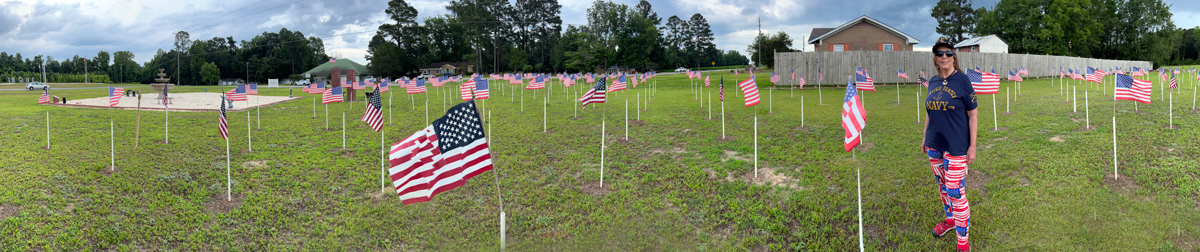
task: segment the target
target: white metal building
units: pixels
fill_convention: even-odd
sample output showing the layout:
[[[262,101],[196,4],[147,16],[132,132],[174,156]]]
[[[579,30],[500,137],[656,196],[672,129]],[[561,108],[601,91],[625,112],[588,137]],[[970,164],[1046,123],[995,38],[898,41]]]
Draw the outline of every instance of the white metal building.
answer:
[[[954,46],[957,52],[973,52],[996,53],[1009,53],[1008,44],[998,37],[993,35],[986,36],[968,39],[958,43]]]

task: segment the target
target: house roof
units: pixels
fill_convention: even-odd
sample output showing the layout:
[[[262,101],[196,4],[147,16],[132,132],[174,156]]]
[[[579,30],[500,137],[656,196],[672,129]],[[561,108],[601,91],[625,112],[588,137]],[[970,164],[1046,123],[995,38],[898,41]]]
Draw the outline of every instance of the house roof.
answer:
[[[870,17],[865,15],[864,15],[841,25],[835,28],[813,28],[812,37],[808,41],[809,44],[815,44],[820,41],[844,30],[852,26],[861,22],[868,22],[887,31],[905,39],[907,44],[918,44],[920,41],[896,29]],[[818,32],[825,29],[832,29],[829,30],[818,35]]]
[[[809,37],[812,38],[820,37],[820,36],[825,34],[829,32],[830,31],[834,30],[834,28],[813,28],[811,33]]]
[[[989,36],[978,37],[965,40],[953,46],[956,48],[979,45],[987,41],[993,40],[998,41],[1007,45],[1005,42],[998,37],[994,35],[987,35]]]
[[[459,68],[468,66],[469,64],[465,62],[439,62],[441,63],[436,63],[420,67],[420,69],[429,69],[440,68],[445,65],[451,65],[452,67]]]

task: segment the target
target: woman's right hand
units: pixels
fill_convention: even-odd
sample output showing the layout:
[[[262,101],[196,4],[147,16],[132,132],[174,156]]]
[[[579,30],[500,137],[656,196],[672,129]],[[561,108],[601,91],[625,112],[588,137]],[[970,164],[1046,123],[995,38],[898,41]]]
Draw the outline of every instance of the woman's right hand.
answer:
[[[924,145],[925,140],[924,138],[920,141],[919,146],[920,147],[919,149],[922,154],[926,154],[925,146]]]

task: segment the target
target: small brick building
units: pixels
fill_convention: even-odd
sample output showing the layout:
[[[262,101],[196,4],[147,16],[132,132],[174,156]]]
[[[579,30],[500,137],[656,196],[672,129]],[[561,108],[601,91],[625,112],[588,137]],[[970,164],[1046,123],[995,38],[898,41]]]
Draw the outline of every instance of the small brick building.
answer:
[[[814,45],[815,51],[913,51],[913,45],[920,43],[920,41],[892,27],[864,15],[834,28],[814,28],[807,43]]]

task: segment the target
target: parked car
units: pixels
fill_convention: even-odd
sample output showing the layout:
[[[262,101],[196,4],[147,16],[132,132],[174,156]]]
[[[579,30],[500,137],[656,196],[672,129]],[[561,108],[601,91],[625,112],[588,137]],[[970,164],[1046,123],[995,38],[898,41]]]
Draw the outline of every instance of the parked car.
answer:
[[[418,78],[431,78],[435,76],[428,74],[422,74],[417,77]]]
[[[681,67],[680,67],[676,69],[675,68],[674,72],[686,72],[688,69]]]
[[[29,90],[33,90],[37,89],[48,90],[48,86],[42,83],[38,82],[31,82],[27,84],[26,87]]]
[[[311,84],[309,80],[303,79],[301,80],[300,80],[293,82],[293,85],[300,86],[304,86],[309,85]]]

